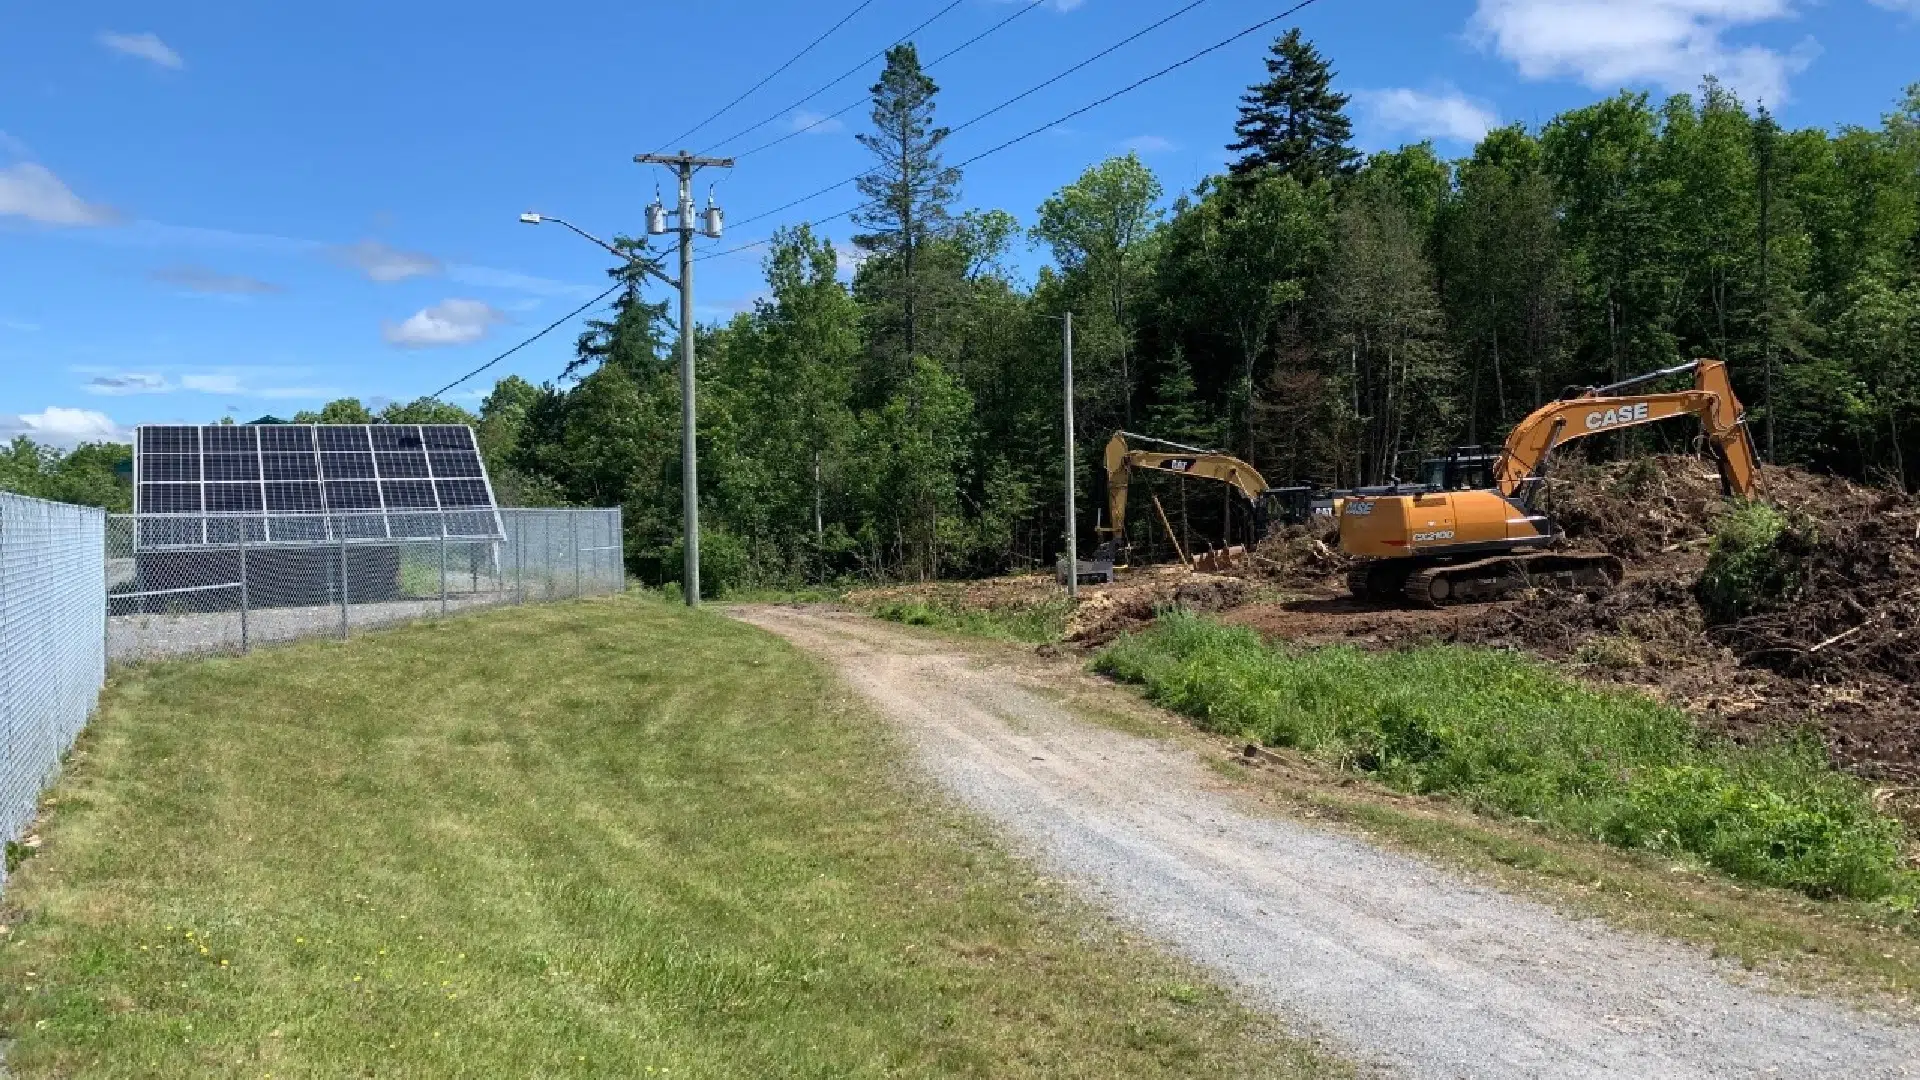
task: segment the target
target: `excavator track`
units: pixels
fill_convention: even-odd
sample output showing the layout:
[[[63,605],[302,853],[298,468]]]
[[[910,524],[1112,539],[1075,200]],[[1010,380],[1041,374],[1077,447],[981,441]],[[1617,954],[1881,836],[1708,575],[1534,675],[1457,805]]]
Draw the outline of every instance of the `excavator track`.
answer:
[[[1625,576],[1622,560],[1610,555],[1551,552],[1537,552],[1503,555],[1462,563],[1426,566],[1413,571],[1405,580],[1403,595],[1413,603],[1428,608],[1491,600],[1531,587],[1550,586],[1565,588],[1612,588]]]

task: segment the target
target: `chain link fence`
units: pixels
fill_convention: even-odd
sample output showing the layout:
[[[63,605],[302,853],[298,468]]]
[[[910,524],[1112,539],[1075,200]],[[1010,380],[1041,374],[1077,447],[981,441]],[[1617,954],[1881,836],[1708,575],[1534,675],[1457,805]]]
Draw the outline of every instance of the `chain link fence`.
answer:
[[[111,515],[106,522],[106,656],[115,662],[197,653],[245,651],[255,645],[317,635],[348,637],[352,630],[475,607],[612,593],[625,589],[619,509],[573,510],[501,509],[502,539],[450,535],[438,513],[312,514],[299,516]]]
[[[0,492],[0,842],[13,843],[32,821],[39,792],[90,716],[105,676],[105,611],[100,599],[104,512]],[[0,861],[0,882],[5,878],[5,863]]]

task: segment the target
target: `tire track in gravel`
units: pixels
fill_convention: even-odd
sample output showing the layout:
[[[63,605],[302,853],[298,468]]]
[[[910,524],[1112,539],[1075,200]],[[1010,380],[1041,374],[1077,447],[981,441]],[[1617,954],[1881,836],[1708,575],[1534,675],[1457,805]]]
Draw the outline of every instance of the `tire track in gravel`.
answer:
[[[821,609],[754,605],[732,613],[823,658],[909,736],[919,763],[952,796],[998,823],[1021,846],[1108,909],[1242,989],[1243,996],[1393,1075],[1413,1078],[1920,1077],[1920,1029],[1820,1000],[1770,992],[1760,978],[1729,981],[1729,971],[1692,948],[1637,937],[1460,880],[1416,859],[1376,848],[1351,836],[1245,810],[1186,748],[1080,722],[1008,666],[951,651],[937,641],[857,615]]]

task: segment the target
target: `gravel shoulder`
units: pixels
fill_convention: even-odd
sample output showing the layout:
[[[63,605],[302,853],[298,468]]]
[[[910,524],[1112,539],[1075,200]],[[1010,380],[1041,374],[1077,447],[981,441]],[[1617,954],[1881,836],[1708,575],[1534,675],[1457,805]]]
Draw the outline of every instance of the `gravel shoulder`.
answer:
[[[1259,812],[1225,789],[1193,752],[1171,741],[1140,738],[1077,720],[1025,671],[867,617],[822,609],[752,605],[732,613],[825,659],[908,736],[920,766],[954,797],[997,823],[1019,845],[1109,910],[1241,988],[1247,998],[1392,1075],[1410,1077],[1920,1077],[1920,1029],[1829,1002],[1770,991],[1764,979],[1733,974],[1697,949],[1637,937],[1457,879],[1425,863],[1346,835]]]

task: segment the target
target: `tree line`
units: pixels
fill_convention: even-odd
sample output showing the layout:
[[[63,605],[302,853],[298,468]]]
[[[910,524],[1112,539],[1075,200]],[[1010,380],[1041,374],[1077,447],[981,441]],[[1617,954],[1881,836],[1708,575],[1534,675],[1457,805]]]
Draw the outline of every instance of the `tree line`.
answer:
[[[1253,461],[1271,481],[1340,486],[1381,482],[1442,447],[1498,442],[1517,419],[1572,387],[1601,384],[1701,355],[1728,359],[1763,457],[1913,489],[1920,472],[1920,84],[1874,127],[1786,130],[1709,77],[1695,95],[1617,94],[1529,127],[1497,128],[1456,161],[1421,143],[1363,156],[1330,65],[1296,29],[1272,43],[1262,76],[1241,98],[1229,169],[1172,198],[1135,154],[1094,163],[1022,221],[1005,211],[963,205],[963,175],[945,163],[938,90],[909,44],[890,50],[860,142],[871,156],[850,253],[803,225],[779,231],[766,248],[767,299],[728,322],[697,330],[705,584],[709,589],[863,576],[906,578],[985,573],[1048,563],[1060,549],[1062,443],[1058,316],[1073,312],[1076,358],[1083,538],[1097,525],[1099,447],[1117,429],[1223,449]],[[629,565],[646,581],[671,582],[679,571],[679,400],[669,310],[644,298],[637,275],[628,279],[610,318],[590,323],[563,378],[539,387],[513,376],[497,383],[474,419],[498,487],[513,501],[623,506]],[[1013,269],[1018,244],[1036,244],[1049,258],[1030,282]],[[1638,435],[1682,445],[1688,431]]]

